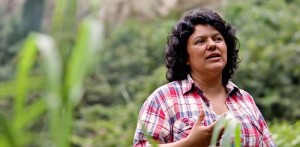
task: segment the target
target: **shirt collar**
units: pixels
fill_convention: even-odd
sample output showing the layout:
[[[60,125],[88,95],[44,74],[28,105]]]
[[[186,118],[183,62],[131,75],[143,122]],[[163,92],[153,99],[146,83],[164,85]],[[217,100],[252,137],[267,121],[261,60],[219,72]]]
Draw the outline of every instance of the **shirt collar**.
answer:
[[[228,82],[226,86],[226,89],[229,96],[232,92],[233,92],[237,90],[238,92],[239,90],[239,89],[233,82],[229,81]]]
[[[182,80],[182,86],[183,94],[185,94],[191,90],[195,85],[195,83],[191,77],[190,74],[188,74],[186,79]]]
[[[191,90],[192,90],[192,88],[196,87],[196,83],[194,81],[191,77],[190,74],[188,74],[186,79],[182,80],[182,86],[183,94],[185,94]],[[235,90],[239,90],[239,89],[233,82],[229,81],[228,80],[228,84],[227,82],[226,88],[228,95],[235,91]]]

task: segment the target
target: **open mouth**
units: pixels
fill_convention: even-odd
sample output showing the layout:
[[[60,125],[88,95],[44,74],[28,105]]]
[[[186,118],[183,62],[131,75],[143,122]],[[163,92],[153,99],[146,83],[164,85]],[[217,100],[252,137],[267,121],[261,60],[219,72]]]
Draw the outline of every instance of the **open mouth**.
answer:
[[[216,59],[221,57],[221,55],[217,53],[213,53],[215,54],[212,54],[206,57],[206,59]]]

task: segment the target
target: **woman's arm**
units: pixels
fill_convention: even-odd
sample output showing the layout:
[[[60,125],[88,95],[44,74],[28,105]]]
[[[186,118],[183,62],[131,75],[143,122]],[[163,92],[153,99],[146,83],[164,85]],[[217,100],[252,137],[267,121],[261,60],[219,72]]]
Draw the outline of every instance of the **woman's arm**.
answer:
[[[210,145],[210,143],[213,131],[213,126],[214,128],[215,123],[209,126],[204,126],[203,127],[202,122],[204,118],[204,112],[202,111],[200,111],[200,115],[198,117],[197,121],[195,122],[193,127],[189,135],[185,138],[176,142],[165,144],[160,144],[159,147],[198,147],[206,147]]]

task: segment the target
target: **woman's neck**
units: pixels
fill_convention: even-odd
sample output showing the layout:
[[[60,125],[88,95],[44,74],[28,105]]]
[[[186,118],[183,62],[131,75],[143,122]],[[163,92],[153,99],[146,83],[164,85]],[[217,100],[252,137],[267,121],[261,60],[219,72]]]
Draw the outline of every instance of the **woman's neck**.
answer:
[[[196,76],[191,74],[191,75],[193,79],[197,84],[202,91],[203,91],[203,95],[209,100],[209,104],[213,107],[211,107],[215,113],[219,115],[224,113],[229,110],[226,104],[227,93],[222,83],[222,75],[214,77],[207,77],[203,78],[203,76]]]
[[[191,74],[191,76],[192,78],[205,94],[210,95],[214,95],[216,94],[225,92],[225,89],[222,83],[222,75],[214,77],[207,78],[203,78],[203,76],[199,76]]]

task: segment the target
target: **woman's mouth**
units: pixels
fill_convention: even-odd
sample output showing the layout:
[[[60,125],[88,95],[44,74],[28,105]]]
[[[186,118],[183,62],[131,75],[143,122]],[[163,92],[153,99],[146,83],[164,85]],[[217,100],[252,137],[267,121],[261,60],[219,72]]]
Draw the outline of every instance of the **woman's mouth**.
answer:
[[[221,58],[221,55],[217,53],[212,53],[214,54],[211,54],[205,58],[208,60],[216,60]]]

